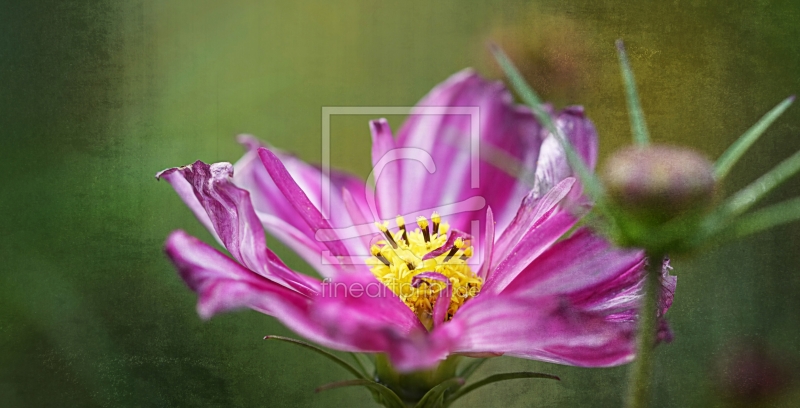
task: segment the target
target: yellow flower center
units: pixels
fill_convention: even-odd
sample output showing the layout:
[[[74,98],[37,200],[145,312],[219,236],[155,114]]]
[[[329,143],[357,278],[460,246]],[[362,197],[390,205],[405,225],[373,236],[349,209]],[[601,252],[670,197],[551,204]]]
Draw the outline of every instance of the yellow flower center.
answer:
[[[471,269],[467,261],[474,253],[469,241],[462,238],[448,239],[449,224],[442,223],[438,214],[433,213],[430,221],[422,216],[417,219],[417,228],[413,231],[408,230],[403,218],[399,215],[396,220],[399,230],[395,232],[390,231],[386,223],[376,224],[385,238],[370,248],[373,256],[366,261],[374,275],[391,290],[412,310],[429,330],[433,327],[433,311],[440,293],[447,289],[447,283],[440,280],[428,277],[414,278],[419,274],[433,272],[449,280],[451,287],[451,294],[445,320],[449,320],[466,301],[478,294],[484,282]]]

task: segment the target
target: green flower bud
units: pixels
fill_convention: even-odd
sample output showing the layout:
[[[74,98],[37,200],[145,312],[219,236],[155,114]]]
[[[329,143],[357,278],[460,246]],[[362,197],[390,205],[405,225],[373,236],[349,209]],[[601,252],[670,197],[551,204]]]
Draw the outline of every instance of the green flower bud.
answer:
[[[631,146],[616,152],[607,162],[604,170],[603,177],[611,199],[618,206],[638,219],[652,225],[660,224],[679,216],[692,212],[703,212],[712,205],[716,184],[713,175],[713,164],[694,150],[678,147],[651,145],[649,146]]]
[[[703,156],[692,150],[679,147],[650,145],[627,147],[617,152],[607,160],[602,176],[612,205],[614,223],[611,233],[618,245],[642,248],[655,253],[676,253],[689,251],[693,248],[690,240],[700,228],[703,218],[711,207],[714,201],[716,182],[713,175],[713,165]]]

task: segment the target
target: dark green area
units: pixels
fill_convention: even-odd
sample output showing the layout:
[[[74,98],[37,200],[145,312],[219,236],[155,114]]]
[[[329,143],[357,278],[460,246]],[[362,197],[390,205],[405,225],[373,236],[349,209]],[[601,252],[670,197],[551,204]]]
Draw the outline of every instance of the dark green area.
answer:
[[[516,45],[540,50],[543,68],[531,82],[541,84],[543,96],[559,104],[582,103],[599,128],[603,157],[631,139],[613,40],[625,38],[654,142],[687,144],[715,158],[742,132],[787,95],[800,91],[800,6],[791,1],[718,2],[712,5],[694,1],[644,1],[628,5],[610,1],[470,2],[406,2],[396,6],[377,2],[136,2],[77,1],[4,2],[0,8],[0,215],[0,407],[351,406],[370,403],[367,391],[346,388],[313,395],[316,386],[347,377],[347,373],[316,355],[284,344],[261,341],[264,334],[293,335],[272,319],[253,312],[233,313],[202,323],[194,312],[194,297],[179,280],[160,248],[169,232],[179,227],[210,242],[210,238],[166,183],[152,179],[158,170],[195,161],[236,161],[242,152],[233,135],[247,131],[313,162],[320,159],[321,106],[411,106],[434,85],[467,65],[497,75],[483,44],[508,29]],[[797,379],[800,354],[800,227],[797,223],[674,261],[679,281],[675,303],[669,314],[676,337],[673,344],[658,349],[656,407],[728,406],[712,385],[712,367],[732,340],[758,338]],[[503,371],[542,371],[560,376],[561,382],[518,380],[485,388],[464,398],[462,406],[620,406],[626,368],[580,369],[501,357],[482,366],[475,378]],[[800,148],[800,107],[794,106],[769,130],[732,172],[726,191],[733,192]],[[369,170],[368,116],[333,119],[333,164],[366,176]],[[800,391],[796,381],[767,406],[798,406]],[[800,195],[797,176],[767,200],[773,202]],[[274,239],[269,244],[294,267],[309,269]],[[395,127],[403,118],[389,118]]]

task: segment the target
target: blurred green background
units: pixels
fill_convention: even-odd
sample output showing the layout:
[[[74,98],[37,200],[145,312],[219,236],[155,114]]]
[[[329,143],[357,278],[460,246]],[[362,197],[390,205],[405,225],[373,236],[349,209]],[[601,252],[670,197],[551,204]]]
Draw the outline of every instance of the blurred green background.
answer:
[[[793,1],[718,2],[711,6],[698,1],[540,1],[536,2],[440,1],[383,2],[131,1],[73,1],[3,2],[0,10],[0,150],[3,179],[0,200],[0,407],[356,406],[371,403],[367,391],[347,388],[314,395],[315,386],[346,377],[346,373],[315,355],[286,345],[261,341],[265,334],[292,335],[271,318],[251,312],[228,314],[203,323],[195,314],[195,296],[186,289],[161,251],[167,233],[180,227],[209,242],[213,241],[166,183],[154,181],[156,171],[194,161],[236,161],[242,153],[233,136],[246,131],[313,162],[320,159],[321,106],[409,106],[449,75],[469,65],[497,77],[484,45],[491,38],[511,53],[545,97],[559,106],[582,103],[600,131],[601,157],[629,142],[630,133],[613,40],[626,39],[653,138],[658,142],[686,144],[715,157],[762,114],[800,87],[800,5]],[[740,407],[716,383],[744,359],[728,359],[732,344],[760,344],[787,385],[762,406],[800,406],[797,365],[800,360],[800,223],[796,223],[673,262],[680,283],[669,315],[676,341],[658,349],[656,407]],[[562,376],[562,383],[520,380],[488,387],[465,398],[461,406],[619,406],[626,368],[581,369],[499,357],[483,366],[478,376],[511,369],[544,371]],[[786,113],[735,168],[725,190],[732,193],[800,148],[800,106]],[[366,116],[333,119],[334,165],[367,176],[370,142]],[[797,176],[766,200],[771,203],[800,194]],[[310,270],[274,238],[269,244],[293,267]]]

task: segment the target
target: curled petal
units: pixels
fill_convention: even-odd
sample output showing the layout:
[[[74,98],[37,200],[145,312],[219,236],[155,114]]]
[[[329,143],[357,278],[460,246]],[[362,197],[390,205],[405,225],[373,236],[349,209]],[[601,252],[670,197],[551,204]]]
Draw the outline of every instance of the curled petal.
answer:
[[[450,299],[452,295],[452,285],[449,279],[441,273],[431,272],[423,272],[414,276],[412,280],[412,286],[416,288],[425,280],[433,280],[444,283],[445,287],[440,291],[436,300],[433,312],[433,318],[434,326],[443,324],[450,304]]]
[[[458,239],[462,239],[464,241],[471,241],[472,236],[462,231],[453,229],[449,231],[448,238],[444,245],[440,247],[429,252],[423,256],[423,261],[426,260],[435,258],[450,251],[454,247],[455,243]]]

